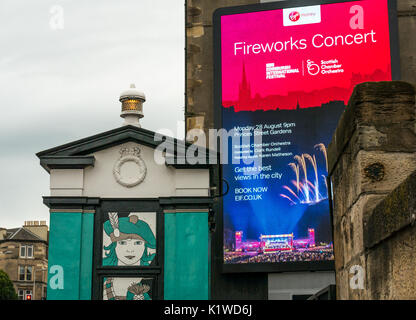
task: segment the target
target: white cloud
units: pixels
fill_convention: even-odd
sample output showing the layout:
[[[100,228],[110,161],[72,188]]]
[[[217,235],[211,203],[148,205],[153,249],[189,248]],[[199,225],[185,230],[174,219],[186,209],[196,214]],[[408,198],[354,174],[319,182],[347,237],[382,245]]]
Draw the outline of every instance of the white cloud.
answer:
[[[41,195],[47,195],[49,182],[48,175],[40,166],[34,153],[48,148],[117,127],[121,125],[119,93],[133,83],[146,94],[147,100],[144,106],[143,127],[154,131],[164,127],[176,133],[177,121],[183,121],[184,91],[184,14],[183,1],[175,0],[125,0],[121,1],[107,0],[93,1],[45,0],[39,1],[3,0],[0,5],[0,41],[2,48],[0,55],[0,141],[2,177],[0,187],[0,226],[15,227],[23,224],[24,220],[44,220],[49,211],[42,203]],[[55,5],[62,6],[64,14],[64,29],[52,30],[49,24],[51,17],[50,8]]]

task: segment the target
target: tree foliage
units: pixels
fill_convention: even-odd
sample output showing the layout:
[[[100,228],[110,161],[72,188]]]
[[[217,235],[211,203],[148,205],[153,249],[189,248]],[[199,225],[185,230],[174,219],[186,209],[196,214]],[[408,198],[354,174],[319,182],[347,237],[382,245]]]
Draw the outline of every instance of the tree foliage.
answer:
[[[12,282],[9,277],[7,273],[2,270],[0,270],[0,300],[15,300],[17,299],[17,295]]]

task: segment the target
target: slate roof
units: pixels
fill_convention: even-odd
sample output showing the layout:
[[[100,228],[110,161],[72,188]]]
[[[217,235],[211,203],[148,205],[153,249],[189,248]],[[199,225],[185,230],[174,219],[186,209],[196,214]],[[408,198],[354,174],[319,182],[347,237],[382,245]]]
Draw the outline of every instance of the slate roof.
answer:
[[[41,238],[35,234],[28,230],[23,227],[20,228],[6,229],[6,237],[3,241],[43,241],[45,240]]]

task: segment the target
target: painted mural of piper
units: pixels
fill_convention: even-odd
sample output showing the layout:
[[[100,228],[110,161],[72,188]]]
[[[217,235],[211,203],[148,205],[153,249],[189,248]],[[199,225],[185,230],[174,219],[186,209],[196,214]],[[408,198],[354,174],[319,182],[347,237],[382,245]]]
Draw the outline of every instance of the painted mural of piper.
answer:
[[[150,266],[156,254],[155,222],[156,218],[155,213],[131,213],[125,217],[119,217],[118,212],[108,212],[109,219],[103,223],[103,266]],[[152,279],[142,278],[107,277],[103,279],[103,295],[104,299],[113,300],[151,300],[152,283]]]
[[[105,221],[104,225],[103,240],[103,244],[108,243],[108,237],[112,243],[103,246],[103,266],[145,266],[150,265],[156,254],[156,239],[154,231],[144,219],[143,215],[139,219],[139,214],[131,214],[127,217],[118,218],[118,213],[114,212],[108,212],[109,220]],[[155,214],[150,214],[152,222],[156,219]]]

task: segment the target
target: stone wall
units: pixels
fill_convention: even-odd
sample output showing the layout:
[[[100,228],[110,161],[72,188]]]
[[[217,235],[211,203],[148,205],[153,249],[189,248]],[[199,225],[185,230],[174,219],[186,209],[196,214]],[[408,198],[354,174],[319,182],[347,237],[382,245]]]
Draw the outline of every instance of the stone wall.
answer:
[[[416,0],[397,0],[398,19],[400,52],[401,75],[401,79],[408,82],[416,83],[416,42],[414,38],[416,30]]]
[[[416,299],[416,227],[415,223],[416,211],[416,173],[413,173],[410,177],[383,200],[373,211],[364,229],[364,244],[366,251],[368,251],[367,261],[368,277],[367,281],[368,285],[367,289],[369,298],[374,299]]]
[[[415,236],[411,234],[412,210],[415,212],[414,192],[416,163],[415,90],[414,86],[405,82],[404,81],[365,83],[357,86],[352,95],[347,108],[341,118],[328,150],[329,171],[333,190],[333,214],[334,240],[337,292],[337,299],[380,299],[415,298],[416,279],[415,274],[415,256],[413,247],[416,245]],[[363,280],[363,288],[357,288],[357,280],[361,275]],[[398,283],[407,283],[403,287]],[[414,288],[412,292],[405,288]]]

